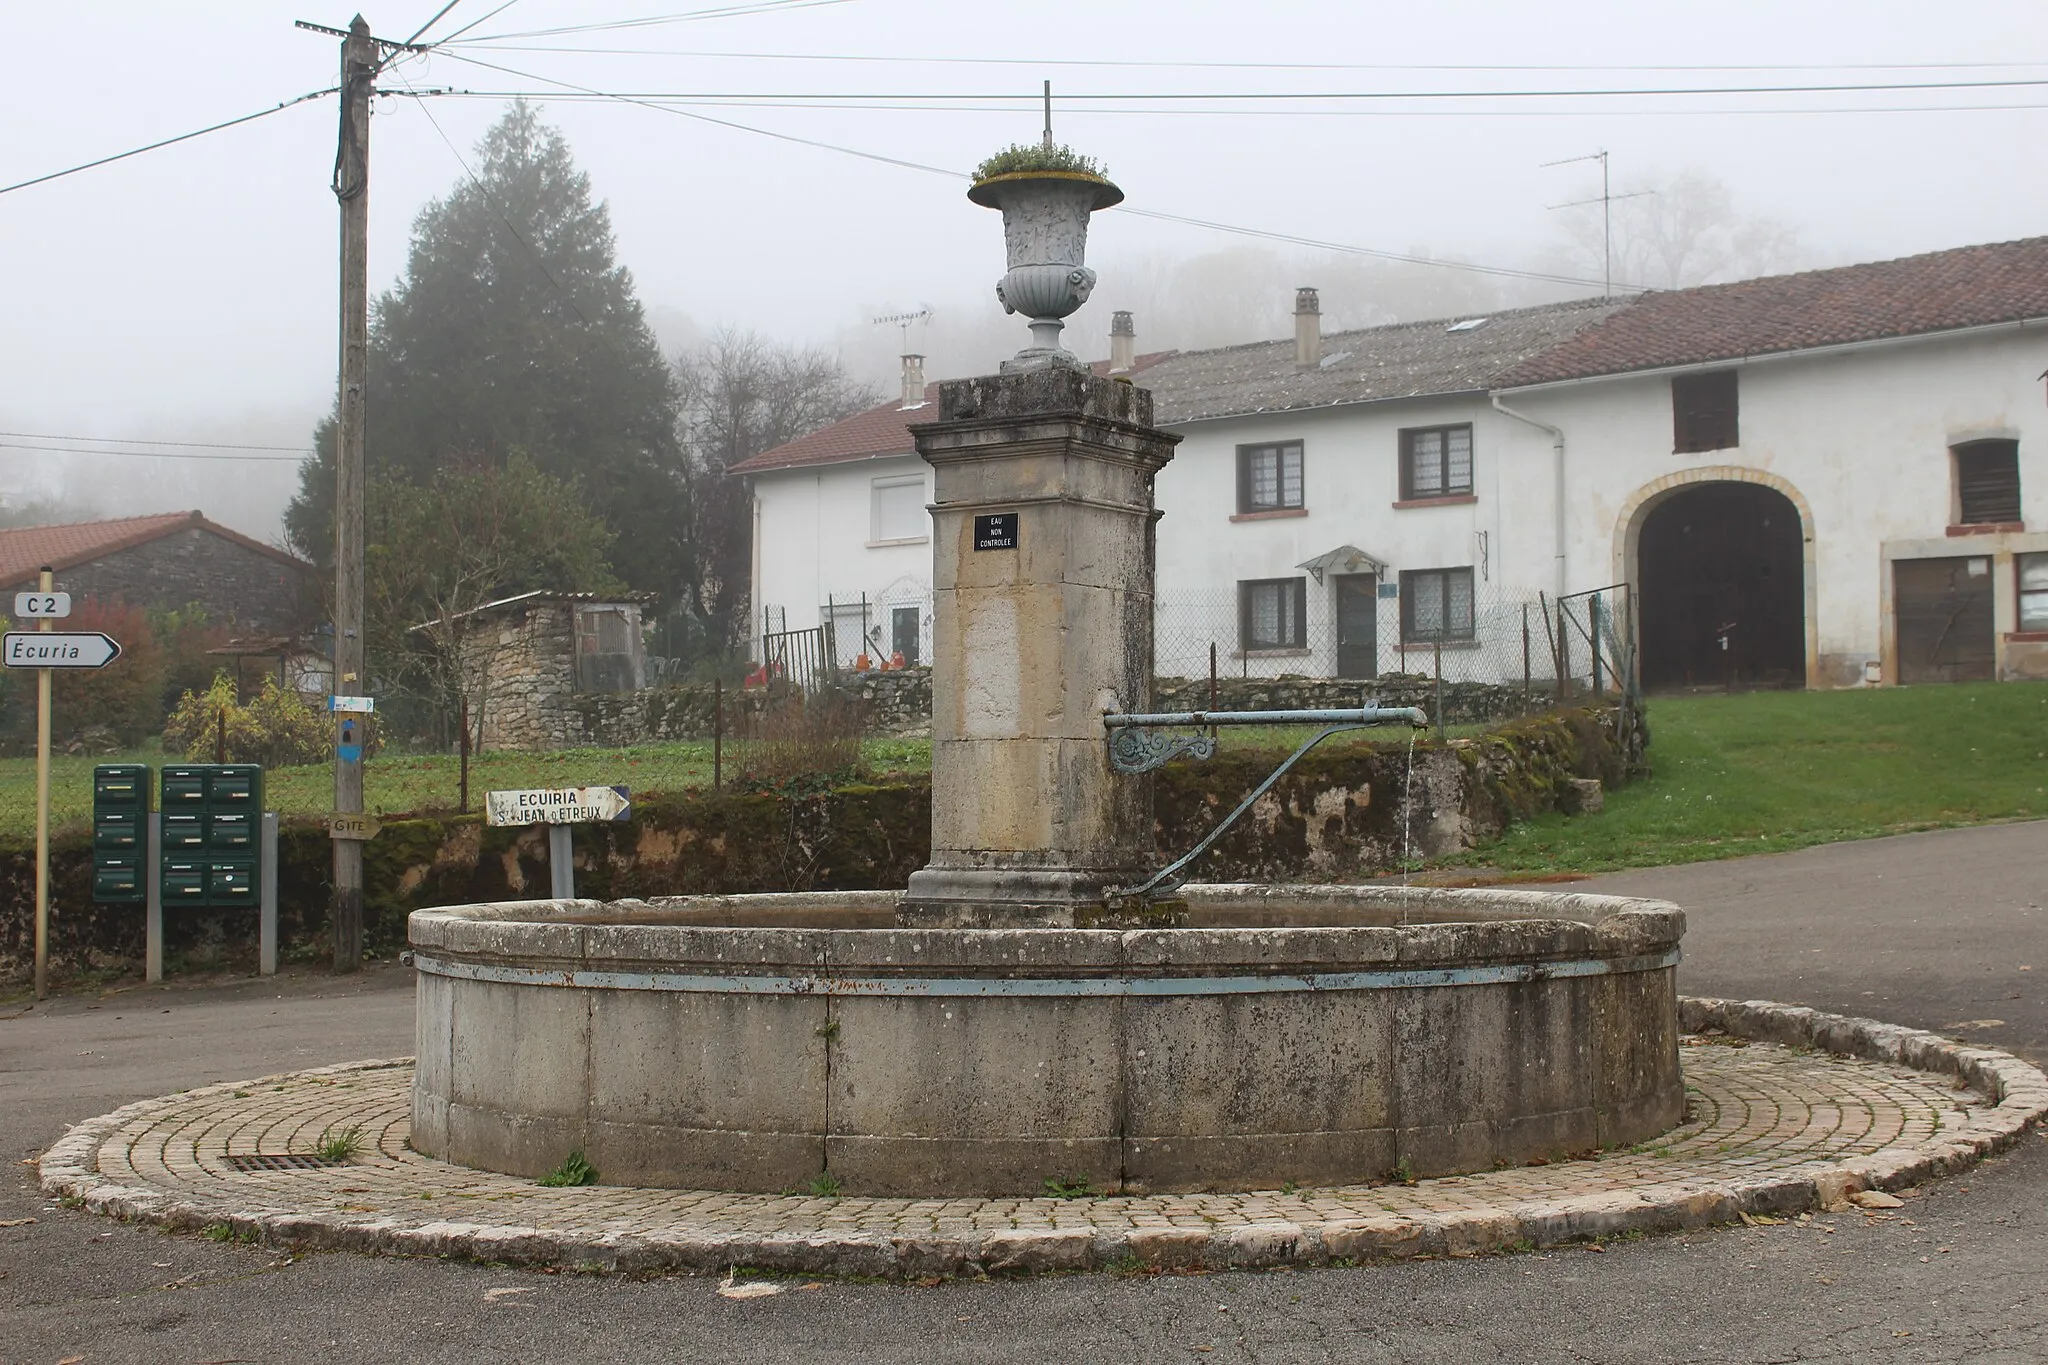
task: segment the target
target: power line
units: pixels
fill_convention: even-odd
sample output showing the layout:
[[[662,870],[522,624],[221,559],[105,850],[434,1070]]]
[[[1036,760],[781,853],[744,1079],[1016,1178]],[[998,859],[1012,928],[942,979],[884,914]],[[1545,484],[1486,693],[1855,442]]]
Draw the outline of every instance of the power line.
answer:
[[[428,20],[417,29],[411,36],[404,40],[403,46],[410,47],[430,28],[460,3],[460,0],[449,0]]]
[[[1683,72],[1744,71],[2037,69],[2048,64],[2039,62],[1694,64],[1472,64],[1220,61],[970,57],[881,54],[810,53],[644,48],[609,48],[502,43],[482,36],[462,45],[494,44],[501,51],[594,55],[677,56],[707,59],[775,60],[882,64],[1105,68],[1130,69],[1475,72],[1529,72],[1662,71]],[[452,44],[452,37],[435,46]]]
[[[1345,253],[1500,276],[1585,287],[1598,287],[1601,281],[1541,272],[1434,259],[1322,241],[1150,210],[1112,209],[1119,212],[1244,236],[1261,238]],[[580,93],[668,113],[746,132],[958,180],[972,179],[966,173],[752,126],[634,97],[614,94],[451,53],[456,60],[489,68],[524,79],[541,81]]]
[[[780,12],[847,3],[850,0],[754,0],[754,2],[653,16],[502,34],[485,35],[470,41],[478,43],[525,38],[565,36],[578,33],[653,27],[675,23]]]
[[[274,106],[190,132],[9,185],[0,188],[0,195],[61,178],[266,117],[310,100],[336,93],[339,87],[331,87],[302,95]]]
[[[2040,89],[2048,86],[2048,77],[1972,81],[1906,82],[1865,82],[1832,84],[1633,87],[1624,88],[1463,90],[1179,91],[1124,92],[1110,91],[1068,91],[1062,99],[1105,102],[1260,102],[1454,100],[1651,98],[1669,96],[1893,93],[2009,89]],[[629,91],[605,92],[618,99],[659,100],[663,99],[832,101],[884,98],[905,103],[929,103],[941,107],[953,102],[1035,98],[1039,92],[950,92],[862,91],[844,92],[706,91]],[[477,61],[461,54],[447,53],[458,60]]]
[[[1113,117],[1348,118],[1579,118],[1595,116],[1595,111],[1575,108],[1454,109],[1319,108],[1252,108],[1208,109],[1196,107],[1147,108],[1130,104],[1106,106],[1069,103],[1061,106],[1067,116]],[[806,97],[707,97],[673,94],[635,97],[632,101],[660,107],[945,113],[1036,113],[1040,105],[1037,97],[1019,97],[1010,103],[946,105],[894,103],[891,94],[813,103]],[[1729,106],[1630,109],[1629,117],[1726,117],[1942,113],[1955,112],[2023,112],[2048,108],[2048,104],[2029,102],[1781,107],[1771,108]],[[619,98],[609,94],[525,89],[497,90],[448,87],[381,94],[496,99],[536,98],[558,103],[605,102]]]
[[[296,456],[236,454],[213,454],[190,451],[96,449],[83,447],[53,446],[0,441],[0,449],[6,449],[87,456],[118,456],[142,458],[244,462],[301,463],[315,453],[307,449]]]
[[[68,435],[44,433],[0,432],[0,437],[26,440],[87,442],[108,445],[143,445],[218,450],[231,450],[309,453],[306,447],[232,443]]]
[[[429,45],[430,50],[454,42],[464,34],[511,8],[519,0],[503,0],[503,2],[482,16],[435,43]]]

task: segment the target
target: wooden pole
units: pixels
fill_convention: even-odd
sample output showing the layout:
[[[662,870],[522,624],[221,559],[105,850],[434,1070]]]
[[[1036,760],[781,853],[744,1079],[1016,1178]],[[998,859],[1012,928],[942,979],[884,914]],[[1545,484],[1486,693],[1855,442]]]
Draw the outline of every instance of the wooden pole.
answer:
[[[367,363],[367,253],[370,104],[379,50],[360,14],[343,43],[341,62],[342,112],[334,190],[340,205],[340,375],[336,441],[335,690],[357,696],[367,691],[364,628],[365,423]],[[336,972],[354,972],[361,963],[364,901],[362,840],[334,839],[333,847],[333,961]],[[336,717],[335,812],[349,815],[363,811],[364,775],[360,743],[342,744],[342,735],[356,736],[348,716]]]
[[[713,783],[714,793],[722,789],[723,694],[722,678],[714,677],[713,755]]]
[[[465,694],[459,700],[459,812],[465,814],[469,811],[470,750],[470,726],[468,702]]]
[[[52,720],[52,670],[46,667],[37,669],[37,743],[34,958],[34,994],[38,1002],[46,997],[47,975],[50,862],[49,857],[49,799]],[[53,568],[42,566],[38,582],[40,592],[46,595],[54,590]],[[52,619],[46,616],[38,622],[38,631],[48,633],[55,627]]]

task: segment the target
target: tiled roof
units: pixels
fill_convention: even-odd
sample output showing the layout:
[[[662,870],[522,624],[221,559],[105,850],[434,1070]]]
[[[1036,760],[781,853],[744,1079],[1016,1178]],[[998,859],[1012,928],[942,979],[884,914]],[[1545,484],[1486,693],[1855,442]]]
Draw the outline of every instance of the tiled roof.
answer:
[[[915,448],[908,426],[936,418],[939,380],[925,386],[923,403],[906,409],[898,398],[735,464],[728,472],[742,474],[912,454]],[[1137,356],[1130,374],[1148,370],[1172,352],[1158,352]],[[1107,362],[1097,362],[1091,366],[1098,374],[1107,373]]]
[[[0,530],[0,586],[13,587],[31,579],[45,565],[59,572],[182,530],[201,529],[310,573],[312,567],[295,557],[206,519],[198,510],[88,522]]]
[[[2048,317],[2048,236],[1968,247],[1899,259],[1650,294],[1499,376],[1498,388],[1740,358]]]
[[[1143,384],[1154,393],[1157,422],[1168,427],[1196,420],[1422,396],[1487,390],[1502,372],[1555,348],[1574,334],[1628,306],[1623,300],[1591,299],[1505,310],[1458,319],[1443,319],[1324,334],[1321,365],[1311,370],[1296,366],[1294,340],[1261,342],[1213,350],[1176,353],[1148,370]]]

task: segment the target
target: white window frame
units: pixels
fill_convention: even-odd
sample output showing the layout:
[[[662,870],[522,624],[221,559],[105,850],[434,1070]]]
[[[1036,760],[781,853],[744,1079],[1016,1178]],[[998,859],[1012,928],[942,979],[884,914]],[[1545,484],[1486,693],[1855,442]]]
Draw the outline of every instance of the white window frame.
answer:
[[[867,547],[875,548],[929,543],[929,514],[925,510],[925,478],[921,473],[878,477],[871,480],[870,517],[870,536],[866,543]],[[890,491],[914,486],[918,491],[919,510],[925,517],[925,531],[914,535],[890,537],[879,534],[885,529],[883,516],[884,496]]]

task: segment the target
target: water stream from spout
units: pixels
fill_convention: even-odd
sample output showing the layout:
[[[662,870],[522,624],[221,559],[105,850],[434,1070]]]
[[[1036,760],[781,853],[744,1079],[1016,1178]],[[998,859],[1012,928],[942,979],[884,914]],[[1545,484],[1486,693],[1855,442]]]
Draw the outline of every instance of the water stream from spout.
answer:
[[[1419,729],[1412,728],[1408,747],[1402,804],[1403,841],[1402,860],[1402,885],[1405,890],[1409,886],[1413,825],[1412,794],[1413,758],[1416,740],[1420,733]]]

